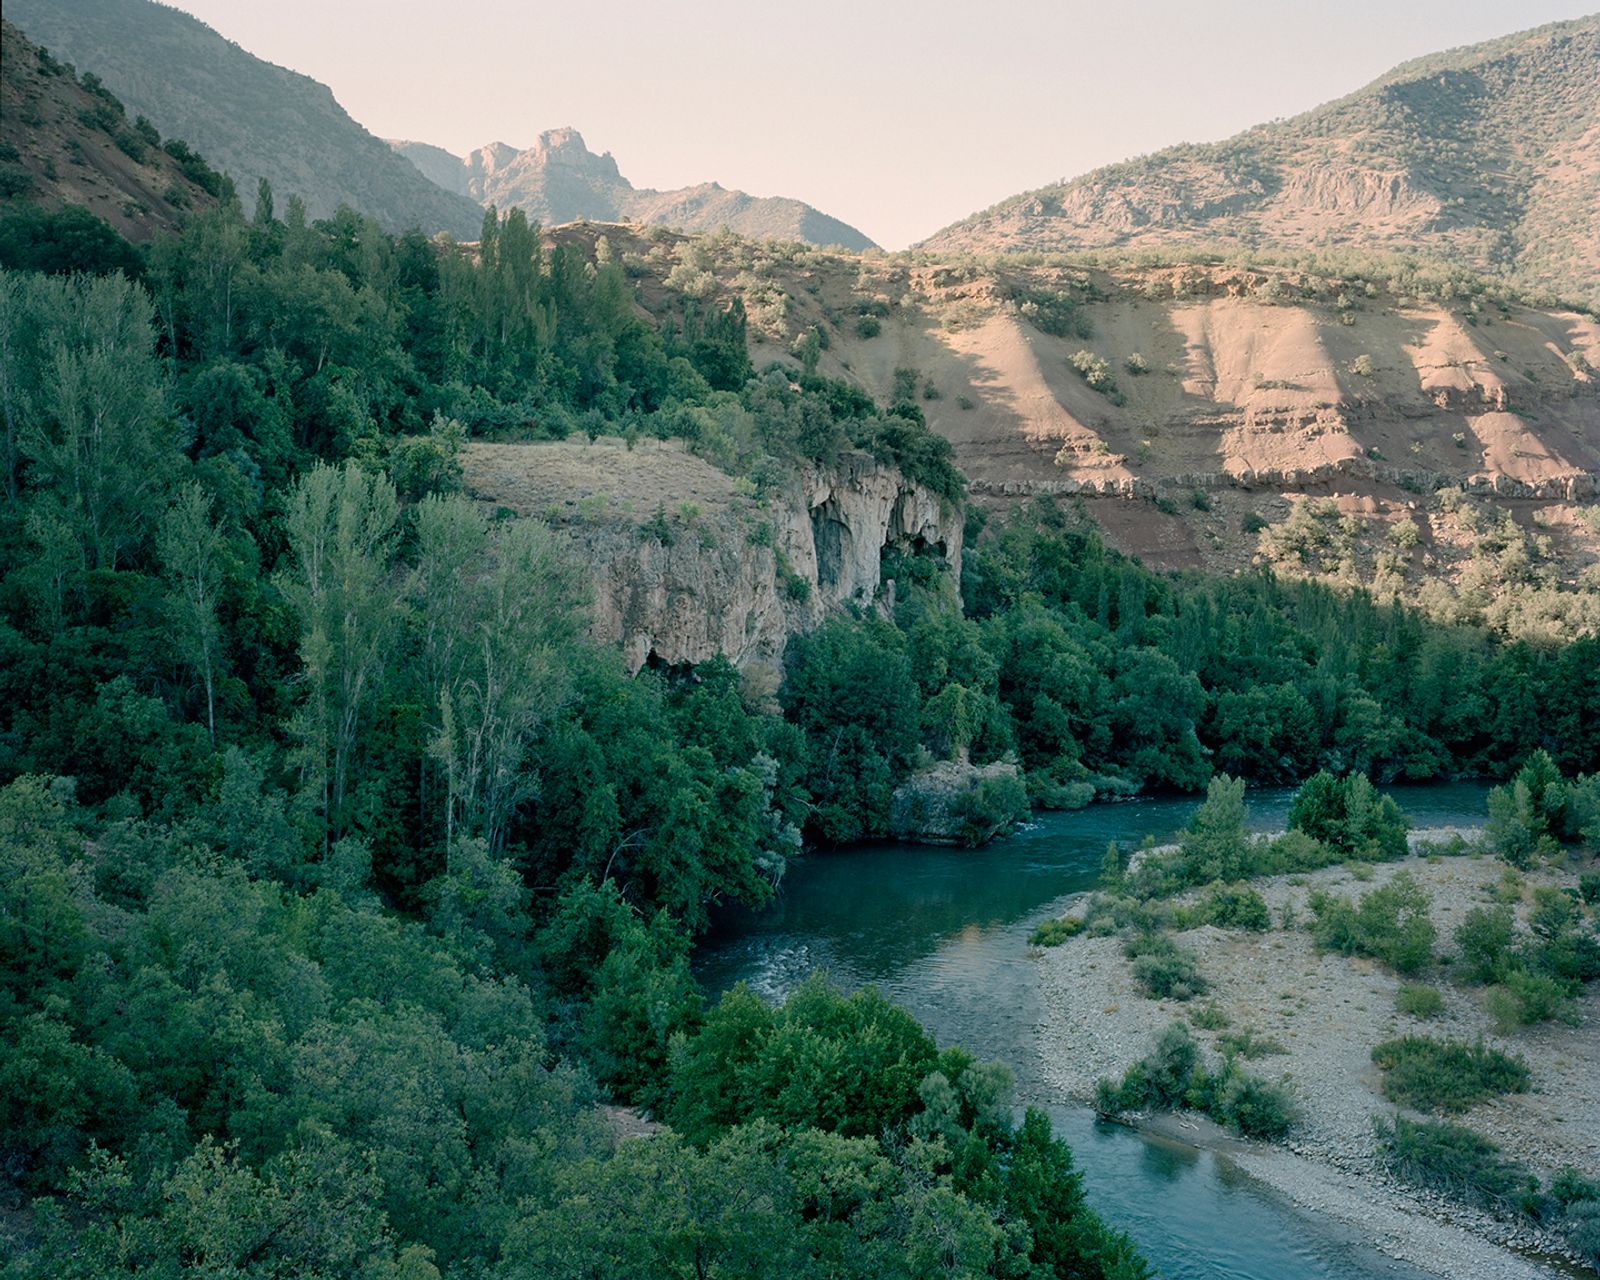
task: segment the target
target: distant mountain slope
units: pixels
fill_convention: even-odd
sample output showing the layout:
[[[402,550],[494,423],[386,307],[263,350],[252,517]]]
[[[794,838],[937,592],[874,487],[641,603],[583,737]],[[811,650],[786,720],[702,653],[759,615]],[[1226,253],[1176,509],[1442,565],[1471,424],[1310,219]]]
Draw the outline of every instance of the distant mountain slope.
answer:
[[[449,190],[503,210],[517,206],[545,226],[578,220],[627,221],[700,232],[726,227],[751,238],[793,240],[857,251],[876,246],[862,232],[797,200],[780,197],[756,197],[711,183],[669,191],[636,189],[623,177],[610,153],[594,154],[574,128],[545,131],[531,148],[519,150],[504,143],[492,143],[463,158],[426,143],[396,140],[390,144],[432,181]]]
[[[390,229],[444,230],[463,238],[476,236],[482,214],[470,201],[437,188],[348,116],[325,85],[257,58],[192,17],[149,0],[6,0],[6,18],[18,24],[30,39],[102,79],[132,114],[145,114],[162,133],[182,137],[233,178],[248,209],[260,177],[270,180],[280,205],[291,194],[301,195],[313,217],[327,216],[343,202],[373,216]]]
[[[185,211],[213,205],[223,180],[183,146],[173,145],[174,155],[163,149],[153,126],[128,116],[121,103],[106,90],[80,84],[60,61],[28,41],[10,21],[0,22],[0,208],[21,204],[53,209],[70,204],[85,207],[135,242],[176,227]]]
[[[1057,251],[1212,242],[1287,249],[1340,247],[1433,254],[1600,302],[1600,16],[1593,16],[1407,62],[1358,92],[1291,119],[1263,125],[1218,144],[1178,146],[1010,199],[931,236],[921,247],[937,251]]]
[[[949,444],[977,505],[999,511],[1044,498],[1097,521],[1113,545],[1158,566],[1231,574],[1257,565],[1404,598],[1443,617],[1487,623],[1514,635],[1600,634],[1600,318],[1524,303],[1516,292],[1464,271],[1375,259],[1363,270],[1126,262],[1094,269],[1017,257],[858,256],[576,224],[550,238],[622,261],[642,306],[666,324],[682,317],[683,295],[670,281],[687,265],[711,275],[702,305],[743,304],[755,367],[776,361],[856,384],[880,404],[909,401]]]

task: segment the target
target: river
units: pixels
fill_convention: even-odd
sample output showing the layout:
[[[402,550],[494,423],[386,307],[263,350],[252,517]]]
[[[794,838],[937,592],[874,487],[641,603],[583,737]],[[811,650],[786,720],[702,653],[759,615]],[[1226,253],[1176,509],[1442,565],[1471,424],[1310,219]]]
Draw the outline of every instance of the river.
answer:
[[[872,983],[918,1017],[942,1044],[960,1043],[984,1057],[1004,1060],[1016,1074],[1018,1102],[1045,1108],[1083,1170],[1088,1197],[1110,1221],[1130,1232],[1162,1275],[1172,1280],[1416,1280],[1426,1274],[1389,1259],[1359,1239],[1295,1210],[1221,1156],[1097,1121],[1088,1109],[1051,1095],[1039,1072],[1039,1029],[1045,1016],[1026,939],[1038,921],[1060,913],[1068,897],[1093,887],[1108,841],[1137,845],[1147,834],[1165,842],[1182,828],[1199,801],[1163,797],[1042,816],[1028,827],[980,851],[901,845],[859,846],[811,856],[790,869],[777,902],[759,913],[729,909],[696,955],[696,973],[710,993],[742,982],[774,1001],[819,967],[846,989]],[[1480,825],[1486,789],[1474,783],[1391,788],[1417,827]],[[1292,791],[1268,790],[1249,793],[1252,825],[1265,831],[1283,827]]]

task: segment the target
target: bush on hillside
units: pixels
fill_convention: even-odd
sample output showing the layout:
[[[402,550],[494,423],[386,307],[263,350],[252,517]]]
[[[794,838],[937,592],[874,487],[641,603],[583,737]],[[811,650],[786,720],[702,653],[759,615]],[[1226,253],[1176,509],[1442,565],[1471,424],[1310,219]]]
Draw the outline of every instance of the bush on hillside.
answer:
[[[1381,1043],[1372,1050],[1372,1059],[1383,1071],[1381,1090],[1393,1102],[1419,1110],[1459,1113],[1493,1096],[1528,1091],[1529,1073],[1526,1063],[1485,1045],[1409,1035]]]
[[[1389,883],[1363,895],[1357,904],[1319,890],[1312,893],[1307,901],[1314,915],[1312,930],[1317,947],[1350,955],[1366,955],[1380,960],[1400,974],[1411,974],[1431,963],[1436,930],[1430,918],[1428,896],[1407,871],[1396,874]]]

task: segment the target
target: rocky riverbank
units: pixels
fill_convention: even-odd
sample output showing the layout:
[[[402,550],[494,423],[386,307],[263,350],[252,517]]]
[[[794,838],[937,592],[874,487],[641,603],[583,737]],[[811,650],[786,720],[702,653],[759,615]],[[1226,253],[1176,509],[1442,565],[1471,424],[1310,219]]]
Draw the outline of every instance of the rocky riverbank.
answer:
[[[1532,1089],[1481,1104],[1459,1118],[1544,1177],[1567,1164],[1600,1178],[1600,996],[1591,990],[1581,1002],[1579,1025],[1541,1024],[1501,1036],[1484,1006],[1483,991],[1441,983],[1443,1015],[1424,1021],[1397,1012],[1395,1000],[1402,979],[1370,959],[1318,953],[1306,929],[1308,895],[1319,888],[1354,898],[1407,869],[1429,895],[1441,954],[1450,954],[1453,931],[1470,909],[1510,895],[1503,861],[1485,856],[1429,856],[1427,848],[1454,832],[1413,832],[1413,857],[1352,872],[1344,866],[1254,882],[1271,911],[1275,927],[1261,934],[1206,926],[1176,935],[1195,956],[1210,990],[1189,1003],[1146,999],[1135,982],[1119,938],[1081,935],[1040,954],[1039,970],[1047,1016],[1042,1048],[1044,1077],[1065,1096],[1088,1101],[1100,1076],[1115,1076],[1150,1051],[1165,1026],[1213,1004],[1228,1025],[1212,1030],[1194,1029],[1196,1040],[1214,1049],[1218,1034],[1246,1031],[1274,1040],[1286,1050],[1249,1063],[1255,1074],[1289,1081],[1304,1115],[1287,1145],[1243,1142],[1203,1121],[1191,1130],[1197,1145],[1222,1146],[1240,1167],[1309,1212],[1351,1224],[1382,1251],[1441,1276],[1528,1278],[1554,1274],[1547,1262],[1524,1254],[1560,1252],[1559,1241],[1395,1183],[1379,1167],[1372,1118],[1396,1110],[1378,1091],[1379,1072],[1370,1059],[1374,1045],[1401,1034],[1425,1033],[1484,1043],[1525,1056],[1533,1072]],[[1576,874],[1541,869],[1523,874],[1521,914],[1536,886],[1576,884]],[[1149,1119],[1170,1136],[1184,1137],[1190,1117]],[[1068,912],[1085,911],[1087,897]]]

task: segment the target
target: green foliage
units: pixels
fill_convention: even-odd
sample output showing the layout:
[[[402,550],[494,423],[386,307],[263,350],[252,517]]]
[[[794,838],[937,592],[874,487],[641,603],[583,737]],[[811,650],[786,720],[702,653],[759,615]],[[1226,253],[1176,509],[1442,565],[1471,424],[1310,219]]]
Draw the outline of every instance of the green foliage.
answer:
[[[0,268],[63,274],[78,272],[105,274],[121,271],[132,277],[140,274],[143,266],[138,253],[104,221],[83,207],[69,204],[58,210],[48,210],[17,202],[0,213]]]
[[[1227,1027],[1231,1021],[1228,1016],[1219,1006],[1212,1002],[1201,1008],[1191,1010],[1188,1016],[1192,1025],[1203,1030],[1219,1030]]]
[[[1578,1016],[1567,984],[1548,974],[1517,968],[1505,974],[1501,981],[1487,992],[1486,1002],[1488,1010],[1502,1033],[1508,1033],[1522,1026],[1555,1020],[1575,1022]]]
[[[886,832],[889,798],[898,780],[906,774],[918,737],[918,693],[901,634],[884,623],[850,624],[835,620],[791,643],[786,653],[786,676],[780,696],[789,719],[807,736],[807,786],[816,803],[809,824],[820,841],[830,844]]]
[[[1387,884],[1363,894],[1357,904],[1319,890],[1312,893],[1307,901],[1314,915],[1312,931],[1317,947],[1349,954],[1372,956],[1402,974],[1412,974],[1432,963],[1436,930],[1429,915],[1429,897],[1407,871],[1398,872]]]
[[[1013,292],[1019,314],[1041,332],[1057,337],[1087,339],[1092,336],[1092,324],[1087,312],[1083,310],[1078,293],[1070,291],[1055,291],[1019,287]]]
[[[1136,935],[1125,944],[1124,952],[1133,962],[1133,976],[1148,997],[1186,1001],[1207,990],[1207,984],[1198,969],[1194,956],[1162,933],[1145,933]]]
[[[795,1274],[799,1257],[832,1258],[834,1275],[925,1275],[925,1232],[938,1230],[945,1256],[958,1249],[977,1270],[1033,1264],[1049,1274],[1138,1279],[1149,1274],[1124,1238],[1107,1229],[1086,1205],[1069,1155],[1042,1114],[1031,1109],[1014,1124],[1009,1071],[952,1048],[941,1053],[913,1021],[869,989],[847,997],[814,975],[775,1010],[740,985],[724,995],[697,1036],[680,1041],[673,1057],[671,1118],[675,1128],[704,1149],[731,1188],[710,1201],[762,1187],[761,1202],[779,1209],[745,1231],[718,1233],[719,1248],[760,1240],[760,1248],[739,1265],[740,1274]],[[666,1239],[657,1224],[691,1216],[703,1231],[706,1209],[684,1203],[613,1221],[610,1210],[586,1219],[634,1249]],[[660,1172],[636,1181],[618,1204],[652,1203]],[[753,1142],[773,1152],[785,1177],[775,1180],[769,1166],[740,1155]],[[997,1234],[991,1216],[1003,1203],[1015,1221],[1014,1233]],[[783,1221],[783,1206],[792,1206],[806,1225]],[[933,1200],[924,1188],[933,1176]]]
[[[1464,1111],[1486,1099],[1508,1093],[1527,1092],[1530,1076],[1525,1063],[1479,1043],[1469,1044],[1420,1036],[1408,1036],[1380,1043],[1372,1052],[1372,1059],[1383,1071],[1381,1086],[1384,1095],[1396,1103],[1417,1109],[1452,1113]]]
[[[1245,825],[1244,781],[1220,773],[1210,781],[1205,802],[1197,809],[1179,840],[1181,859],[1179,874],[1183,882],[1200,883],[1217,880],[1233,881],[1241,878],[1248,847]]]
[[[1199,1110],[1246,1136],[1277,1140],[1286,1137],[1298,1120],[1298,1109],[1291,1092],[1284,1084],[1267,1081],[1240,1069],[1235,1053],[1227,1054],[1215,1072],[1205,1068],[1199,1048],[1183,1023],[1173,1023],[1162,1034],[1153,1053],[1128,1068],[1119,1084],[1104,1078],[1097,1083],[1096,1106],[1101,1114],[1114,1116],[1130,1110],[1161,1110],[1187,1107]]]
[[[1056,946],[1082,933],[1085,926],[1085,920],[1078,917],[1065,917],[1043,921],[1030,933],[1029,944],[1033,946],[1046,947]]]
[[[1323,769],[1302,784],[1290,805],[1288,825],[1350,857],[1378,860],[1403,857],[1407,851],[1406,833],[1409,825],[1398,806],[1388,794],[1379,795],[1364,774],[1351,774],[1341,779]]]
[[[1527,867],[1535,857],[1554,853],[1561,838],[1578,834],[1569,831],[1566,824],[1568,788],[1555,761],[1542,749],[1533,753],[1509,784],[1492,789],[1488,799],[1489,820],[1485,832],[1488,845],[1514,867]]]
[[[1118,386],[1108,361],[1084,348],[1071,355],[1069,363],[1091,388],[1099,392],[1115,405],[1125,404],[1125,397]]]
[[[969,540],[963,556],[963,594],[968,614],[986,627],[986,644],[1001,661],[999,696],[1014,725],[1020,759],[1039,795],[1050,777],[1064,781],[1082,772],[1115,783],[1196,790],[1214,769],[1263,782],[1292,782],[1325,767],[1338,778],[1353,772],[1413,780],[1437,776],[1445,767],[1494,773],[1535,747],[1519,704],[1536,706],[1546,725],[1558,725],[1555,751],[1569,770],[1584,767],[1600,744],[1577,709],[1588,704],[1595,675],[1582,664],[1594,647],[1584,640],[1542,667],[1523,645],[1493,645],[1471,631],[1434,629],[1414,615],[1302,582],[1281,582],[1262,575],[1206,581],[1158,576],[1108,550],[1097,533],[1041,500]]]
[[[1453,935],[1467,979],[1480,985],[1493,982],[1505,974],[1511,958],[1511,950],[1515,934],[1515,915],[1509,906],[1501,904],[1489,908],[1475,907],[1469,910]]]
[[[1220,1035],[1217,1039],[1217,1047],[1226,1055],[1236,1055],[1248,1059],[1287,1054],[1289,1050],[1277,1040],[1259,1035],[1248,1029],[1239,1032]]]
[[[1504,1157],[1497,1145],[1471,1129],[1446,1121],[1413,1121],[1397,1115],[1390,1121],[1375,1119],[1380,1154],[1391,1172],[1403,1180],[1497,1212],[1519,1208],[1519,1192],[1526,1187],[1530,1176],[1523,1166]]]
[[[774,1012],[741,988],[729,993],[707,1017],[704,1033],[690,1041],[673,1063],[673,1124],[689,1137],[699,1139],[736,1118],[767,1118],[788,1128],[819,1128],[849,1136],[873,1135],[907,1123],[919,1106],[917,1087],[939,1058],[932,1041],[910,1017],[870,989],[844,997],[821,976],[807,980]]]
[[[1270,929],[1272,924],[1270,912],[1265,901],[1257,891],[1241,885],[1217,885],[1208,890],[1194,908],[1193,918],[1196,923],[1261,932]]]
[[[1421,984],[1408,984],[1400,985],[1396,994],[1395,1005],[1397,1011],[1408,1016],[1423,1019],[1437,1018],[1443,1011],[1444,1004],[1442,995],[1437,988]]]

